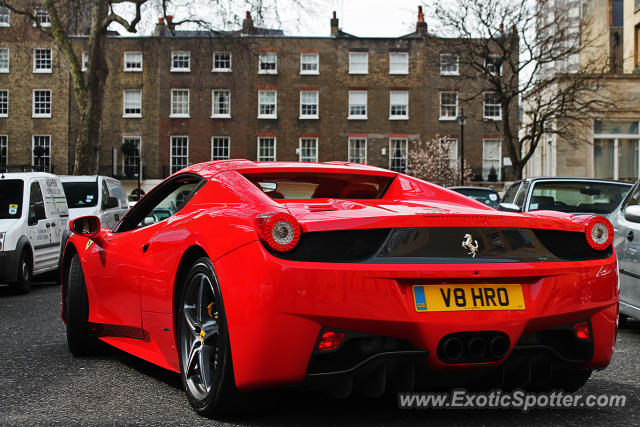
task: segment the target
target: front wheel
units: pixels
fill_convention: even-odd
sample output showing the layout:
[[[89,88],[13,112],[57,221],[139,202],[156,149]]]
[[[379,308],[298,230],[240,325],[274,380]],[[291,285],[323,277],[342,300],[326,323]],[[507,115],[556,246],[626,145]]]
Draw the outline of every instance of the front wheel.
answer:
[[[79,256],[76,253],[71,260],[68,272],[66,278],[66,288],[64,305],[66,325],[67,344],[71,353],[76,356],[85,356],[93,354],[99,349],[99,341],[91,331],[88,320],[89,310],[89,303],[85,280]]]
[[[30,292],[32,284],[33,268],[33,264],[32,259],[28,250],[23,249],[20,255],[18,267],[18,272],[17,281],[11,285],[12,290],[17,293],[25,294]]]
[[[219,285],[209,258],[200,258],[192,266],[183,283],[178,311],[177,323],[179,342],[179,354],[182,383],[189,401],[198,414],[210,417],[236,410],[240,394],[235,387],[226,319]]]

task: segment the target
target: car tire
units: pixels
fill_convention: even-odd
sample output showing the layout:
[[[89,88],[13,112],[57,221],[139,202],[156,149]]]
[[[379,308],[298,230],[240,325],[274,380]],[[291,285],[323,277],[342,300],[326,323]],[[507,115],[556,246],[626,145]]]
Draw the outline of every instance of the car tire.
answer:
[[[78,255],[75,253],[71,260],[66,279],[67,285],[65,295],[65,301],[64,308],[65,312],[67,343],[70,351],[74,356],[87,356],[95,353],[99,347],[99,342],[91,330],[88,322],[89,308],[89,303],[85,280],[80,260]]]
[[[215,417],[233,412],[241,407],[242,395],[235,386],[228,331],[224,307],[220,289],[211,261],[204,257],[196,260],[183,281],[179,296],[176,321],[179,341],[178,346],[180,368],[182,384],[191,405],[198,414],[208,417]]]
[[[31,289],[32,284],[33,272],[33,262],[29,251],[24,248],[21,252],[19,259],[17,281],[11,285],[12,290],[16,293],[23,294],[29,293]]]

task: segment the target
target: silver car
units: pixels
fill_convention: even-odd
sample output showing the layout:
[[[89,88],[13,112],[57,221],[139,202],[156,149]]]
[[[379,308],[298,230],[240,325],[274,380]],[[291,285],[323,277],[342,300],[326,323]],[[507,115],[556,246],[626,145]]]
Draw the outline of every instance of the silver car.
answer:
[[[618,260],[620,284],[620,327],[629,316],[640,320],[640,180],[629,192],[614,215],[610,218],[615,231],[614,244]]]

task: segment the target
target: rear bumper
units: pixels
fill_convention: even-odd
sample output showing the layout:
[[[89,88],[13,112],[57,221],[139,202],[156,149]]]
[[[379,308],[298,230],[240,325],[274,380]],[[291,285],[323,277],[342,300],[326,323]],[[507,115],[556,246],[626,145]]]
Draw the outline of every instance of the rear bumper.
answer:
[[[18,251],[0,251],[0,283],[12,283],[17,281],[19,255]]]
[[[278,259],[267,253],[259,242],[254,242],[225,255],[214,263],[220,282],[227,316],[236,383],[242,390],[304,382],[321,328],[330,328],[394,338],[408,342],[415,350],[428,352],[423,358],[430,371],[462,371],[472,369],[493,369],[506,363],[522,336],[584,320],[589,320],[593,333],[593,356],[579,367],[594,369],[605,368],[610,361],[615,340],[618,305],[617,271],[615,254],[605,260],[549,263],[439,264],[348,264],[295,262]],[[526,310],[434,312],[416,312],[411,285],[446,283],[521,283],[526,306]],[[509,349],[502,359],[490,362],[453,364],[443,362],[438,356],[438,345],[446,335],[467,331],[499,331],[509,337]]]

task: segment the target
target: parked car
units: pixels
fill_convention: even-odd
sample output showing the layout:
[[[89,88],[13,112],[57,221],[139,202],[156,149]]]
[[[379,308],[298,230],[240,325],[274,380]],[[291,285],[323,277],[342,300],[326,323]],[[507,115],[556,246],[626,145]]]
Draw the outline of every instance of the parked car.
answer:
[[[614,246],[618,259],[618,264],[620,275],[620,314],[621,326],[625,324],[626,317],[640,318],[640,181],[638,181],[612,217],[612,223],[615,230]]]
[[[611,215],[620,204],[633,184],[619,181],[583,178],[539,177],[524,179],[516,182],[508,188],[499,206],[500,210],[515,212],[526,212],[540,210],[551,210],[577,214],[595,214],[607,216]]]
[[[70,219],[90,215],[99,217],[104,228],[112,229],[127,211],[129,208],[128,202],[120,181],[110,177],[93,175],[95,176],[60,176],[65,193],[69,210]]]
[[[457,192],[489,206],[496,209],[499,207],[500,199],[499,194],[493,189],[484,187],[462,186],[455,186],[451,187],[448,187],[449,189]]]
[[[40,172],[28,173],[0,173],[0,283],[9,283],[14,290],[21,293],[29,293],[33,275],[49,272],[57,269],[61,258],[61,249],[70,233],[68,228],[69,214],[62,184],[57,176]]]
[[[501,212],[442,187],[384,169],[354,164],[235,161],[211,162],[189,166],[161,182],[132,208],[112,231],[100,227],[99,217],[91,216],[74,219],[63,262],[62,310],[70,352],[80,356],[97,350],[97,339],[180,374],[189,402],[200,415],[214,416],[233,408],[238,409],[249,391],[282,386],[308,387],[347,397],[353,390],[371,397],[381,396],[386,390],[410,391],[422,372],[428,372],[428,383],[454,387],[476,378],[493,387],[578,390],[588,379],[592,370],[607,367],[613,354],[618,306],[616,259],[612,248],[613,228],[603,216],[575,216],[559,212],[541,212],[535,215]]]

